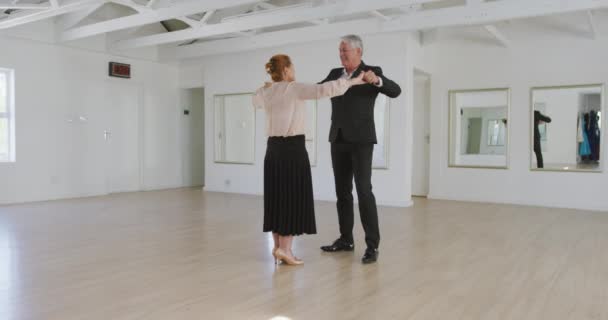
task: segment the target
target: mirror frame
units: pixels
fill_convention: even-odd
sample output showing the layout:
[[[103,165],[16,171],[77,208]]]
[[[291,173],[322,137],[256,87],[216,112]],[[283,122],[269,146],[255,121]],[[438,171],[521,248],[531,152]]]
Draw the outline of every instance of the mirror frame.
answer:
[[[484,169],[503,170],[509,170],[510,160],[511,141],[510,143],[511,130],[508,129],[511,122],[511,87],[498,87],[496,88],[466,89],[448,90],[448,134],[447,138],[448,152],[448,159],[447,157],[448,168]],[[452,119],[453,115],[452,108],[452,100],[451,98],[453,94],[480,92],[489,92],[491,91],[506,91],[507,97],[507,105],[506,103],[507,111],[507,135],[505,141],[506,144],[505,149],[505,155],[506,161],[504,166],[490,166],[462,165],[452,164],[450,159],[452,151],[451,137],[452,131]]]
[[[529,167],[530,171],[541,172],[568,172],[591,173],[602,173],[604,168],[603,161],[604,163],[604,152],[603,144],[605,139],[605,135],[604,133],[606,120],[605,119],[605,85],[602,83],[588,83],[590,84],[570,85],[542,86],[531,87],[529,95],[530,99],[529,128],[529,150],[530,154],[529,161]],[[533,95],[535,90],[562,89],[571,89],[593,87],[600,87],[601,97],[600,104],[602,115],[601,124],[602,126],[600,134],[600,152],[599,169],[595,170],[575,169],[569,170],[550,168],[549,169],[543,168],[534,168],[533,165],[534,150],[533,152],[534,138],[534,99]]]
[[[217,160],[217,155],[216,132],[216,114],[217,106],[215,102],[217,98],[223,98],[228,96],[247,95],[253,96],[255,94],[252,92],[241,92],[239,93],[215,94],[213,96],[213,137],[214,163],[225,164],[251,165],[255,165],[256,146],[257,136],[257,124],[256,126],[257,118],[257,114],[255,106],[253,104],[249,104],[252,109],[254,117],[253,140],[253,158],[251,162],[228,161],[224,160]]]

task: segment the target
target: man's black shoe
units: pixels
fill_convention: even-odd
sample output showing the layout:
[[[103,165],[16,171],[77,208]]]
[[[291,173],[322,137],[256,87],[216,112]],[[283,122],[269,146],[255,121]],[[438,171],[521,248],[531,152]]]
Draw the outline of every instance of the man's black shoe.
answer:
[[[362,263],[365,264],[375,263],[377,261],[378,255],[379,253],[377,249],[373,249],[367,248],[369,249],[366,249],[365,253],[362,258]]]
[[[322,250],[326,252],[350,251],[354,251],[354,244],[352,243],[347,242],[341,239],[337,239],[332,245],[324,246],[321,247]]]

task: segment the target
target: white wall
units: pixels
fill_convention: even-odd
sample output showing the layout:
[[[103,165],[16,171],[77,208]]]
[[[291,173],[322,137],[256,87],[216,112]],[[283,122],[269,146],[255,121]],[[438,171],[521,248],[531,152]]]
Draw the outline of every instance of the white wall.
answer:
[[[15,69],[16,91],[16,163],[0,163],[0,203],[21,202],[101,194],[105,193],[105,152],[96,143],[103,135],[103,129],[98,118],[103,115],[105,95],[109,90],[108,83],[117,83],[134,85],[143,97],[138,121],[141,135],[141,155],[142,189],[151,189],[180,186],[182,182],[178,140],[177,83],[177,70],[173,67],[137,60],[113,57],[109,55],[57,46],[28,40],[0,37],[0,67]],[[108,61],[120,61],[132,64],[132,79],[110,79],[107,75]],[[87,116],[87,121],[67,121],[80,115]]]
[[[179,94],[177,88],[176,69],[158,65],[147,73],[149,83],[143,82],[142,86],[146,87],[144,97],[143,129],[141,133],[143,137],[143,145],[142,149],[143,159],[143,190],[149,190],[171,188],[183,186],[182,175],[182,162],[181,155],[180,130],[179,126],[182,112],[178,106]],[[146,66],[142,66],[142,72]]]
[[[205,86],[205,112],[206,190],[256,194],[263,194],[263,161],[266,148],[265,116],[262,110],[256,113],[256,130],[255,165],[218,164],[214,162],[213,138],[213,96],[217,94],[252,92],[260,86],[268,79],[263,66],[273,54],[282,53],[290,55],[295,65],[297,80],[307,82],[318,82],[326,77],[331,68],[339,67],[338,47],[339,39],[236,54],[209,57],[182,62],[180,72],[180,86],[185,87]],[[411,161],[409,156],[411,148],[411,111],[406,108],[408,90],[406,85],[407,73],[406,50],[407,36],[403,34],[387,34],[363,38],[365,47],[364,60],[367,64],[381,66],[387,76],[402,86],[405,93],[391,103],[389,166],[389,170],[374,170],[372,180],[376,197],[379,203],[393,205],[409,205],[411,197],[410,180]],[[335,193],[328,138],[330,124],[331,106],[329,99],[319,100],[317,130],[317,165],[312,169],[315,199],[335,200]],[[409,83],[413,89],[413,73]]]
[[[530,87],[541,86],[605,83],[608,79],[608,65],[604,62],[608,52],[608,46],[602,41],[594,41],[582,38],[572,38],[532,37],[528,39],[523,36],[507,49],[482,43],[442,41],[425,47],[426,57],[420,63],[433,62],[432,81],[432,114],[435,120],[431,122],[432,141],[431,146],[431,198],[507,203],[608,210],[608,201],[605,195],[608,188],[608,173],[538,172],[530,170],[530,156],[532,152],[530,122]],[[509,170],[447,168],[448,135],[448,89],[473,89],[495,87],[511,87],[511,112],[509,120],[510,149]]]
[[[148,47],[125,50],[113,50],[109,44],[120,39],[116,37],[124,36],[123,32],[102,34],[73,41],[56,43],[56,35],[61,32],[61,28],[57,26],[54,19],[50,18],[36,22],[30,23],[7,29],[0,30],[0,37],[35,41],[41,44],[58,45],[79,49],[84,51],[95,52],[105,54],[111,50],[110,54],[116,56],[125,57],[148,61],[159,61],[159,51],[157,47]],[[160,24],[147,26],[144,28],[154,30],[157,32],[165,32]]]

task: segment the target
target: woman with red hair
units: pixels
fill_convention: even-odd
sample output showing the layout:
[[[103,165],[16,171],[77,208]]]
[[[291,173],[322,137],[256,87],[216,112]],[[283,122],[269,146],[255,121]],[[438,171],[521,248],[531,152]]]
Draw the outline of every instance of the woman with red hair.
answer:
[[[310,100],[343,95],[351,86],[363,84],[363,73],[358,77],[350,79],[340,79],[319,84],[308,84],[295,81],[295,69],[288,55],[274,55],[266,65],[266,70],[274,82],[267,82],[265,86],[257,90],[253,98],[253,104],[258,108],[263,108],[266,113],[266,132],[268,136],[267,149],[264,162],[264,215],[263,232],[273,232],[274,245],[273,254],[276,262],[282,261],[290,265],[298,265],[304,262],[293,255],[292,246],[293,237],[304,234],[316,234],[312,180],[308,154],[305,148],[305,100]]]

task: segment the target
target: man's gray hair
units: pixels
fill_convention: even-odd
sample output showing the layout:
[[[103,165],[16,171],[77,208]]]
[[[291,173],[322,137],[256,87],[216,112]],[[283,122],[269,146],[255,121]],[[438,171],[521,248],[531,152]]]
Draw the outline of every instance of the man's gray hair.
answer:
[[[363,43],[361,38],[357,35],[352,34],[350,35],[346,35],[341,38],[341,42],[345,42],[349,44],[353,49],[358,48],[362,49],[361,50],[361,54],[363,54]]]

